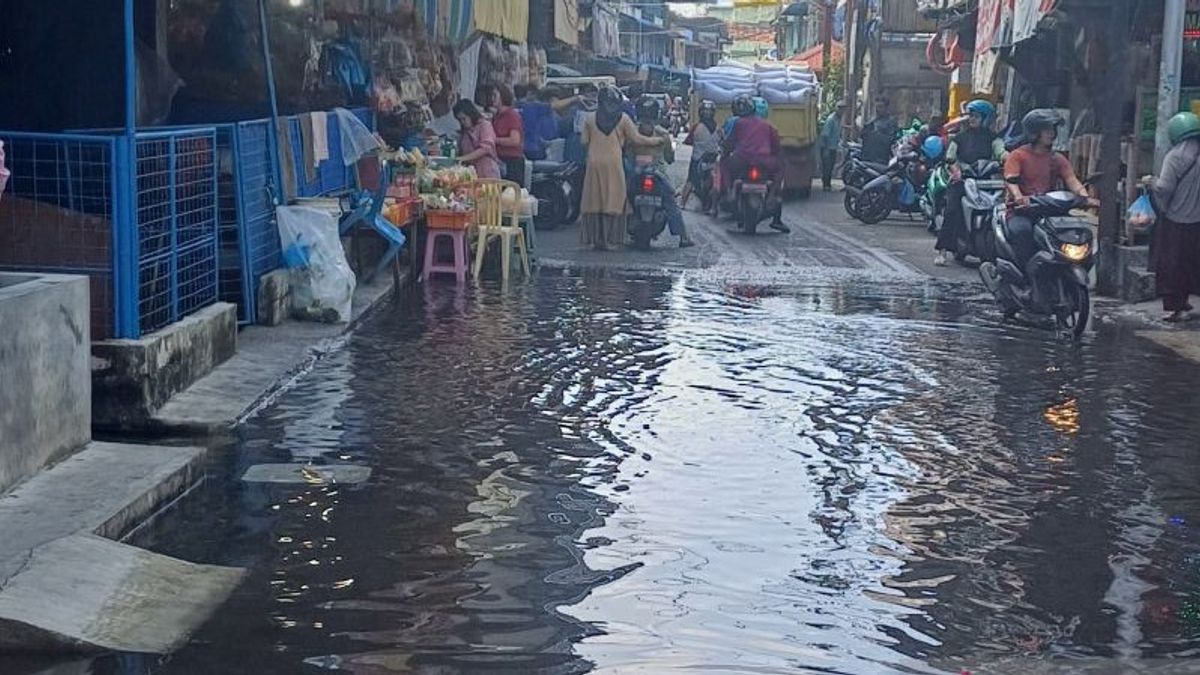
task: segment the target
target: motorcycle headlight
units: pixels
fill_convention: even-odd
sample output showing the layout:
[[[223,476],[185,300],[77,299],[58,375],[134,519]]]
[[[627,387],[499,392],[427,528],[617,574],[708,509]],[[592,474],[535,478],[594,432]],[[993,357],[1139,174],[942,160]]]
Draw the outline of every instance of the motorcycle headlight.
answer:
[[[1087,258],[1090,251],[1090,245],[1086,243],[1080,244],[1062,243],[1059,248],[1060,252],[1065,258],[1074,262],[1079,262]]]

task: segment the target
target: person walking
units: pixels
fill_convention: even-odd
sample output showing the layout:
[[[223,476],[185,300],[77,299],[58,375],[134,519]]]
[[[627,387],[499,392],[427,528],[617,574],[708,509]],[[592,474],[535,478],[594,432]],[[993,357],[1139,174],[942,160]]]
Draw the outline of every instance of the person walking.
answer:
[[[820,152],[822,175],[822,187],[825,192],[832,191],[832,179],[838,153],[841,143],[841,122],[846,105],[844,101],[838,101],[834,110],[827,117],[823,123],[818,142]]]
[[[1188,297],[1200,294],[1200,166],[1200,118],[1190,112],[1181,112],[1169,120],[1168,131],[1172,147],[1164,159],[1160,175],[1149,182],[1158,217],[1151,244],[1152,268],[1156,275],[1156,292],[1162,300],[1167,322],[1186,321],[1192,308]]]
[[[596,112],[588,115],[584,121],[580,140],[586,148],[586,169],[581,202],[581,243],[597,250],[607,250],[620,247],[625,241],[628,209],[626,182],[622,151],[627,143],[652,146],[662,143],[662,138],[641,136],[630,118],[624,112],[624,100],[619,91],[609,85],[600,89]]]
[[[461,128],[459,140],[459,161],[473,167],[480,178],[500,178],[501,170],[496,148],[496,137],[492,125],[482,114],[478,107],[470,99],[461,99],[453,106],[453,112]]]

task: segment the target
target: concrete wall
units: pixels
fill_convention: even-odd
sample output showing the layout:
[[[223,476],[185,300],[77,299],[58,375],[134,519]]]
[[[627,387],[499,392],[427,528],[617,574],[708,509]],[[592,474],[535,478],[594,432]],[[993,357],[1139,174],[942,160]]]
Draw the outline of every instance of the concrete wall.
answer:
[[[91,386],[89,362],[89,283],[87,277],[77,276],[0,274],[0,453],[0,492],[26,478],[47,464],[83,446],[90,440],[91,418]]]
[[[236,305],[217,303],[138,340],[109,340],[92,343],[93,420],[97,427],[109,429],[134,429],[142,427],[154,412],[175,394],[183,390],[231,357],[236,350],[237,320]]]
[[[926,120],[932,112],[943,112],[947,104],[949,77],[931,69],[926,62],[924,41],[895,35],[893,40],[885,39],[874,44],[864,60],[865,74],[863,88],[868,97],[863,103],[867,110],[867,121],[874,118],[873,100],[880,95],[888,96],[901,123],[906,124],[914,115]]]

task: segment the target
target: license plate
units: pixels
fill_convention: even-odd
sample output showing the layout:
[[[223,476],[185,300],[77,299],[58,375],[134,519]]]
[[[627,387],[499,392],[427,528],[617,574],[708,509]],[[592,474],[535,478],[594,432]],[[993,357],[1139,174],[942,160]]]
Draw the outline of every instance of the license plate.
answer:
[[[749,184],[744,184],[742,188],[743,192],[752,193],[767,193],[767,185],[747,183]]]
[[[998,180],[980,180],[976,182],[976,188],[983,190],[998,190],[1004,188],[1004,181]]]
[[[653,195],[637,195],[634,202],[636,206],[648,206],[657,207],[661,206],[662,200],[661,196]]]

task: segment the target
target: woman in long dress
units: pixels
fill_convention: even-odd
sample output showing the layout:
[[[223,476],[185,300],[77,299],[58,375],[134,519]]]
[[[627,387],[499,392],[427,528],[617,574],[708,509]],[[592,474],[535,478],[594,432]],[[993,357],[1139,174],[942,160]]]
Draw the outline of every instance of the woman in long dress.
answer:
[[[641,135],[630,118],[624,114],[622,96],[614,87],[606,86],[599,91],[597,111],[585,120],[580,140],[587,147],[586,170],[581,203],[581,243],[601,251],[620,247],[625,241],[628,211],[626,181],[623,162],[623,149],[627,143],[653,145],[662,143],[663,139]]]

